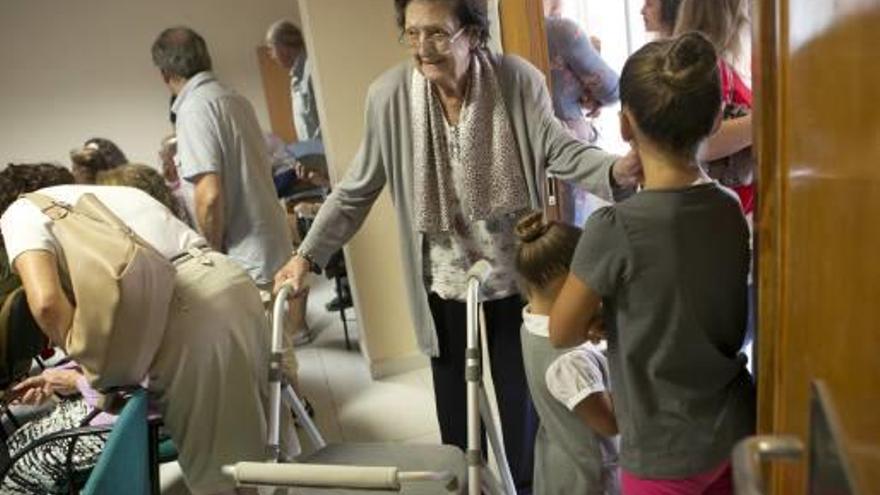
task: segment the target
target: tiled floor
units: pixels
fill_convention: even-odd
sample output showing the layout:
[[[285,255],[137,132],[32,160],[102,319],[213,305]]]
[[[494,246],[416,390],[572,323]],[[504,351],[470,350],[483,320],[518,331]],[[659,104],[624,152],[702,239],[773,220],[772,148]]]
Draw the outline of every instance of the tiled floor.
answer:
[[[297,351],[300,364],[299,376],[301,393],[307,397],[316,411],[315,421],[328,442],[404,442],[439,443],[439,433],[435,415],[430,369],[425,368],[374,381],[370,376],[366,362],[357,348],[358,325],[352,309],[346,312],[350,319],[349,325],[353,347],[350,351],[345,349],[342,325],[337,312],[329,313],[323,307],[334,295],[331,284],[321,279],[313,287],[309,302],[308,320],[311,328],[317,335],[315,340]]]

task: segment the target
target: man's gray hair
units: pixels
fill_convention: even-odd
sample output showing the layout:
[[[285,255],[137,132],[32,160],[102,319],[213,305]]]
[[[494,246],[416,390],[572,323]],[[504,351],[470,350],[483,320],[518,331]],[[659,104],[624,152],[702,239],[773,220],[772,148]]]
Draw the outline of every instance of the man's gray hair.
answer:
[[[191,28],[182,26],[165,29],[158,37],[152,46],[152,56],[154,64],[164,73],[185,79],[189,79],[200,72],[211,70],[212,64],[205,40]]]
[[[289,20],[285,19],[281,19],[273,23],[269,28],[266,35],[266,43],[300,49],[305,47],[303,34],[299,28]]]

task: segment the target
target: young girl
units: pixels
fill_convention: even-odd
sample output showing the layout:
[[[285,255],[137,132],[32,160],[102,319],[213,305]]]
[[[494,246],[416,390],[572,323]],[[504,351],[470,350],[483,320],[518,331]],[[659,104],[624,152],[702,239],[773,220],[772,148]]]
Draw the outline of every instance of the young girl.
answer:
[[[554,350],[548,339],[548,314],[568,272],[568,267],[581,233],[578,228],[559,222],[544,223],[541,213],[535,212],[522,219],[515,229],[519,240],[516,265],[523,293],[527,295],[529,303],[523,310],[523,323],[521,338],[526,377],[533,401],[540,418],[540,426],[536,437],[533,488],[536,494],[564,494],[615,495],[619,493],[617,467],[617,427],[609,393],[607,360],[593,344],[587,343],[571,349]]]
[[[640,156],[645,177],[644,190],[622,202],[596,211],[587,221],[567,278],[550,314],[550,341],[557,346],[570,346],[585,341],[585,329],[601,305],[609,342],[609,356],[616,416],[621,433],[622,490],[626,494],[732,494],[730,456],[733,445],[754,430],[754,386],[740,352],[746,326],[746,287],[749,258],[748,229],[736,195],[708,179],[697,165],[697,148],[718,124],[721,99],[717,59],[713,45],[697,32],[669,40],[650,43],[629,57],[621,76],[622,132]]]

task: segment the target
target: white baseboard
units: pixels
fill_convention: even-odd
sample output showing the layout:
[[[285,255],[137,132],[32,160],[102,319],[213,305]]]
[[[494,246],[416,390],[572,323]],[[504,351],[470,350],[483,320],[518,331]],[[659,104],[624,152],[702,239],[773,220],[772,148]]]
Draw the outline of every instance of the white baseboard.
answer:
[[[429,358],[421,353],[414,354],[390,358],[377,361],[370,361],[369,366],[370,374],[373,379],[380,379],[384,377],[391,376],[426,367],[430,364]]]

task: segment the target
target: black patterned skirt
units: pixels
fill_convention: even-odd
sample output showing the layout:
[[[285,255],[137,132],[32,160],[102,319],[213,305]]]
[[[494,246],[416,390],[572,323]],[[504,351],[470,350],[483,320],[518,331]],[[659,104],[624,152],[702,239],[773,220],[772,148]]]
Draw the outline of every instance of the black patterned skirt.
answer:
[[[76,441],[72,459],[72,469],[68,470],[67,461],[71,439],[66,439],[41,445],[25,455],[14,464],[0,484],[0,494],[65,494],[70,492],[72,478],[85,478],[89,470],[94,467],[106,442],[107,433],[82,436]],[[47,415],[27,423],[11,435],[7,443],[10,458],[15,456],[35,440],[49,434],[78,427],[91,410],[83,399],[63,400]]]

